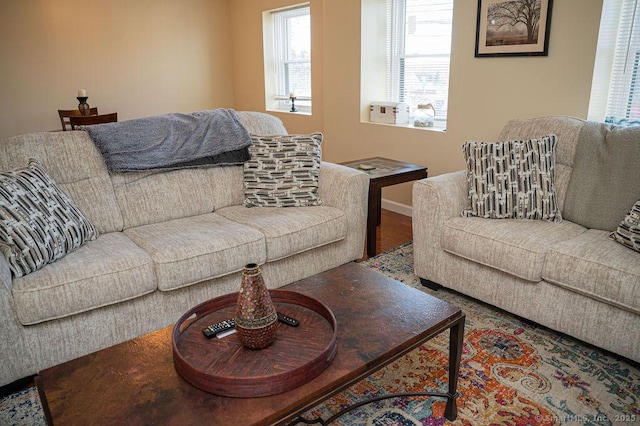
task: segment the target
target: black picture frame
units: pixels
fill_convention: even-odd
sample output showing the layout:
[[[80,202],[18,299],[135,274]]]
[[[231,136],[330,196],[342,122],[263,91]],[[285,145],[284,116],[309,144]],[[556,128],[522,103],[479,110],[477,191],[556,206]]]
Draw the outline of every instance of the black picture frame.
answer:
[[[477,22],[475,52],[475,57],[548,56],[552,6],[553,0],[478,0]]]

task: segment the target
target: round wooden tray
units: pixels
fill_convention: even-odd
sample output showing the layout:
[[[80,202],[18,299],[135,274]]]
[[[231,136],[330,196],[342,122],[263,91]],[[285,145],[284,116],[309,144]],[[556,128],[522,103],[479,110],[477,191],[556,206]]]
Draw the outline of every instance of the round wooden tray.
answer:
[[[301,325],[292,328],[280,322],[274,344],[262,350],[251,350],[242,346],[236,333],[222,338],[206,339],[201,330],[213,323],[233,318],[239,293],[233,293],[206,301],[187,312],[179,319],[173,331],[173,357],[175,368],[181,376],[195,387],[217,395],[233,397],[255,397],[272,395],[288,391],[309,381],[321,373],[333,360],[337,351],[337,325],[334,315],[327,306],[315,299],[296,292],[280,290],[270,290],[270,295],[278,311],[299,320]]]

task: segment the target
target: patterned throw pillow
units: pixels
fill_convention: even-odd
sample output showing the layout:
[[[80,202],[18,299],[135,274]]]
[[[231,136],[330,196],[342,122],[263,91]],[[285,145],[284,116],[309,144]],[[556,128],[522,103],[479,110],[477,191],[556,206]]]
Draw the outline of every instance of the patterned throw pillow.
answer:
[[[263,136],[252,135],[253,145],[249,147],[251,159],[244,163],[244,189],[245,199],[243,204],[247,207],[292,207],[313,206],[322,204],[322,200],[317,195],[321,158],[321,151],[320,146],[324,136],[320,133],[315,133],[308,135],[285,135]]]
[[[634,205],[629,213],[625,217],[619,225],[616,231],[611,234],[611,238],[620,243],[636,251],[640,252],[640,199]]]
[[[468,197],[471,207],[463,211],[463,216],[473,216],[485,218],[500,219],[510,218],[517,219],[542,219],[557,222],[561,221],[561,214],[559,210],[554,181],[556,135],[551,135],[525,141],[512,141],[491,143],[468,141],[462,146],[467,165]]]
[[[98,233],[95,228],[51,178],[36,160],[30,158],[28,168],[0,173],[0,250],[6,258],[15,277],[21,277],[61,258],[90,240],[97,239]]]

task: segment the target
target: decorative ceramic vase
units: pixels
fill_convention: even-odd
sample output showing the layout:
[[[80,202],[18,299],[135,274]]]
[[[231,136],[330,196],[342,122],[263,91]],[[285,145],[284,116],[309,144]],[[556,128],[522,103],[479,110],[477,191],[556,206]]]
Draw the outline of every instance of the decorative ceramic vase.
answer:
[[[266,286],[260,269],[256,263],[247,264],[242,273],[242,282],[238,297],[235,319],[235,326],[237,334],[242,344],[249,349],[263,349],[272,344],[275,337],[278,325],[277,313]]]
[[[77,98],[79,102],[78,108],[82,116],[89,116],[90,114],[90,107],[88,103],[87,102],[88,97],[84,96],[86,97],[77,97]]]

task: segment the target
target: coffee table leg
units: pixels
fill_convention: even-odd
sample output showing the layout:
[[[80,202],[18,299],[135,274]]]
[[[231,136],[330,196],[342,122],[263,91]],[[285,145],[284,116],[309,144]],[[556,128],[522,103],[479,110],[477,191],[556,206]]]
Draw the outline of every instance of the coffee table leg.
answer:
[[[319,417],[312,419],[306,419],[301,416],[299,416],[290,423],[291,426],[301,423],[312,425],[315,424],[328,425],[338,418],[358,408],[371,403],[391,398],[406,397],[424,396],[446,398],[445,416],[448,420],[452,421],[457,418],[457,386],[462,353],[463,349],[464,336],[465,314],[450,327],[449,375],[448,393],[441,392],[414,392],[387,394],[367,399],[351,405],[338,412],[326,420]]]
[[[449,420],[454,421],[457,417],[457,405],[456,401],[457,397],[457,388],[460,365],[463,346],[465,316],[463,315],[457,323],[451,327],[450,332],[449,370],[449,386],[448,395],[445,411],[445,417]]]

